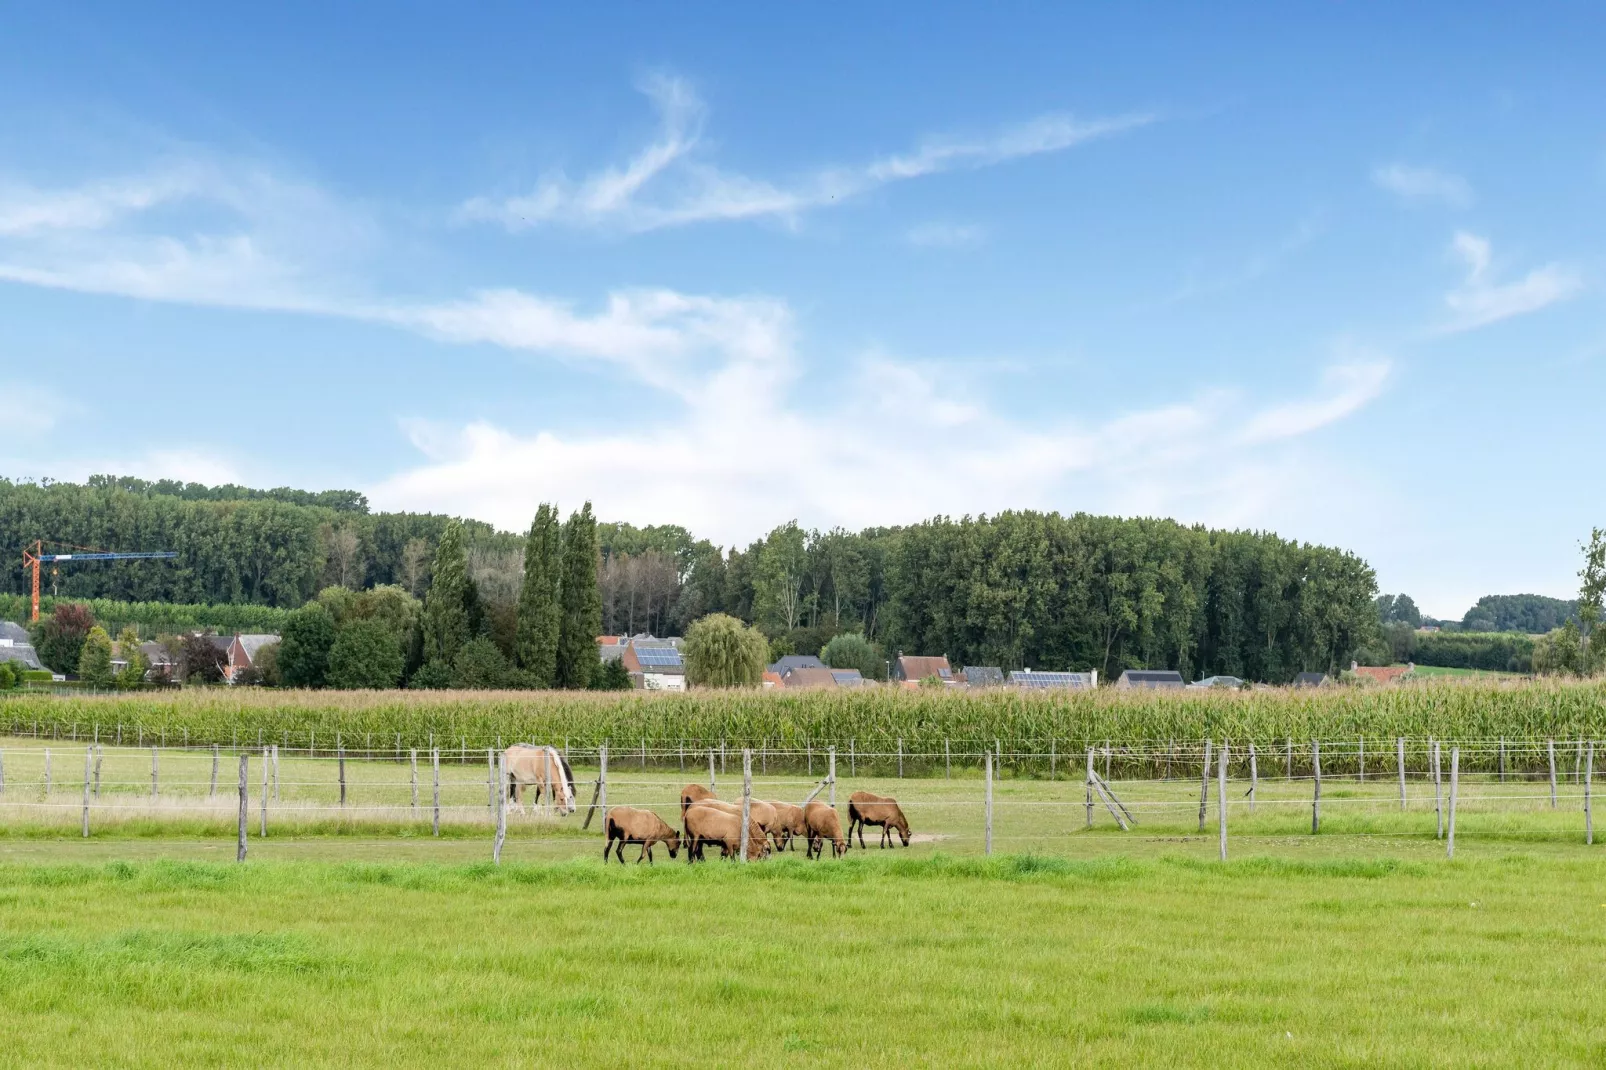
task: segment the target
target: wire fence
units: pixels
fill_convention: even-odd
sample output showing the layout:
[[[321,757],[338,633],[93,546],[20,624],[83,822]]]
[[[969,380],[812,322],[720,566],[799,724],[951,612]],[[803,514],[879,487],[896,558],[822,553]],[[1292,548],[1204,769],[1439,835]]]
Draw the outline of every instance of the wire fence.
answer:
[[[558,747],[574,777],[573,812],[530,790],[510,790],[503,748],[348,747],[265,743],[261,747],[176,746],[132,740],[120,746],[112,732],[106,742],[23,736],[0,740],[0,837],[186,836],[235,840],[241,859],[253,838],[367,835],[374,840],[477,841],[490,834],[495,859],[507,842],[560,855],[595,850],[610,810],[623,806],[653,811],[672,827],[681,827],[681,790],[688,783],[705,784],[725,800],[821,801],[837,809],[844,829],[854,825],[850,796],[861,789],[895,799],[907,819],[910,845],[986,854],[996,849],[1075,853],[1079,836],[1090,831],[1175,840],[1215,835],[1225,858],[1230,835],[1262,840],[1308,835],[1442,839],[1453,857],[1457,835],[1521,841],[1592,844],[1595,740],[1394,740],[1391,747],[1370,740],[1252,743],[1216,741],[1074,745],[1068,740],[1020,750],[973,740],[945,742],[942,749],[743,748],[713,745]],[[886,841],[887,826],[876,826],[869,841],[856,829],[862,847]],[[777,835],[774,846],[796,848]]]

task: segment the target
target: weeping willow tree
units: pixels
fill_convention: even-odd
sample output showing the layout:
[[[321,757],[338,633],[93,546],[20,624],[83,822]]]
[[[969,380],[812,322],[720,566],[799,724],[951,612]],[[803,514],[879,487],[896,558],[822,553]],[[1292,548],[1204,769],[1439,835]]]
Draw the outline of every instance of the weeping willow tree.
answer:
[[[693,686],[714,688],[753,687],[761,684],[768,647],[764,636],[757,630],[726,614],[712,614],[695,621],[688,630],[683,653],[688,682]]]

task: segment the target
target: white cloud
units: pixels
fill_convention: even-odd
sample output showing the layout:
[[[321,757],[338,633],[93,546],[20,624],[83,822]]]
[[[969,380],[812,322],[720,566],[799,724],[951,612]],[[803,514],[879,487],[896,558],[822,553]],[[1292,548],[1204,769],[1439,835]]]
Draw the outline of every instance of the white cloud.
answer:
[[[1550,263],[1534,269],[1517,281],[1500,284],[1492,280],[1493,254],[1489,239],[1464,231],[1455,233],[1451,246],[1452,253],[1466,265],[1466,281],[1446,295],[1445,302],[1453,317],[1438,329],[1443,333],[1454,333],[1473,329],[1513,317],[1533,312],[1574,297],[1583,289],[1583,279],[1577,271],[1560,263]]]
[[[309,184],[287,181],[255,166],[217,161],[199,153],[190,158],[161,161],[140,172],[63,190],[48,190],[14,181],[0,183],[0,279],[39,286],[154,300],[243,308],[336,311],[327,270],[371,246],[373,230],[359,214]]]
[[[1355,412],[1379,396],[1390,373],[1389,361],[1381,359],[1367,359],[1330,366],[1323,374],[1320,392],[1313,398],[1268,407],[1249,419],[1240,435],[1240,441],[1250,444],[1266,443],[1300,436],[1341,420]]]
[[[1091,508],[1184,515],[1221,524],[1263,523],[1289,479],[1292,440],[1351,414],[1378,394],[1387,371],[1386,361],[1349,362],[1328,370],[1314,398],[1260,406],[1225,388],[1101,419],[1095,405],[1072,406],[1036,423],[989,407],[977,386],[922,365],[869,353],[838,378],[805,377],[791,345],[791,316],[774,301],[708,299],[658,292],[647,304],[666,313],[643,318],[630,300],[612,299],[607,312],[573,322],[567,311],[528,334],[508,326],[471,331],[465,338],[611,362],[627,347],[605,331],[596,343],[598,321],[653,329],[646,346],[692,370],[643,395],[627,430],[520,434],[484,421],[454,428],[414,422],[407,427],[425,462],[368,490],[377,507],[446,509],[516,529],[524,526],[538,501],[593,499],[603,514],[642,523],[673,521],[727,542],[753,538],[782,518],[796,516],[808,524],[860,526],[913,521],[930,515],[1021,508]]]
[[[505,197],[476,197],[462,204],[459,213],[465,219],[497,222],[514,231],[550,223],[638,232],[698,222],[775,217],[791,222],[806,210],[845,200],[886,184],[956,169],[985,167],[1024,157],[1060,151],[1092,139],[1121,132],[1155,121],[1153,115],[1137,114],[1089,120],[1051,114],[977,138],[929,139],[911,152],[877,158],[863,164],[819,169],[793,180],[779,183],[724,171],[697,157],[706,108],[686,81],[670,78],[655,78],[642,87],[660,115],[660,129],[653,140],[622,166],[610,167],[576,182],[559,173],[544,177],[530,193]]]
[[[1470,184],[1460,176],[1428,167],[1392,163],[1374,168],[1372,178],[1374,184],[1406,200],[1416,202],[1435,201],[1451,207],[1462,208],[1470,206],[1475,198]]]
[[[965,248],[980,245],[987,239],[987,229],[979,225],[942,222],[928,222],[912,226],[904,235],[908,244],[918,247],[939,248]]]

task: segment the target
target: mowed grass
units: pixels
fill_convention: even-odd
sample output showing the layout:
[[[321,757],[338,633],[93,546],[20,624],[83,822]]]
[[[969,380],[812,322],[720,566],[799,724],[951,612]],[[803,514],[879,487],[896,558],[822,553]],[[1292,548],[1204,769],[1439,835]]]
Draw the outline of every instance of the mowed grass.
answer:
[[[1131,839],[1125,856],[1080,859],[1017,855],[988,859],[869,851],[841,861],[605,868],[597,860],[460,866],[315,862],[0,864],[0,1061],[10,1065],[777,1065],[1424,1066],[1597,1064],[1606,1053],[1606,1018],[1598,1008],[1598,968],[1606,948],[1606,863],[1586,848],[1564,858],[1492,850],[1456,863],[1357,857],[1209,861],[1176,855],[1168,845]]]

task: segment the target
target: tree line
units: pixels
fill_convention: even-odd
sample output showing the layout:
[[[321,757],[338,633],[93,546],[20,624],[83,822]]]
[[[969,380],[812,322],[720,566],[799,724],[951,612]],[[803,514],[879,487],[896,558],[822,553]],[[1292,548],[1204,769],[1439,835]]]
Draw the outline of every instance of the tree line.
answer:
[[[110,477],[85,485],[0,483],[0,549],[20,565],[21,548],[35,537],[119,550],[174,549],[179,560],[65,568],[57,579],[63,596],[304,606],[330,587],[360,591],[392,586],[421,604],[420,636],[436,636],[401,668],[405,679],[432,662],[451,671],[462,646],[483,639],[523,679],[576,683],[578,671],[550,658],[552,607],[565,589],[587,590],[585,615],[596,634],[685,634],[692,622],[718,612],[762,630],[769,655],[819,652],[835,635],[859,634],[882,662],[902,651],[947,655],[958,665],[1100,670],[1108,679],[1128,667],[1174,667],[1189,675],[1225,674],[1277,682],[1304,670],[1339,669],[1379,636],[1375,577],[1364,561],[1342,550],[1284,540],[1270,533],[1214,530],[1167,521],[1012,511],[989,517],[938,518],[906,527],[816,531],[788,521],[745,547],[720,547],[676,525],[642,527],[589,520],[589,582],[578,579],[587,566],[565,556],[570,525],[547,506],[526,533],[513,534],[435,514],[374,513],[352,492],[235,494],[227,488],[179,488]],[[580,635],[578,606],[559,611],[558,634]],[[25,591],[23,570],[15,565],[5,576],[13,594]],[[428,615],[431,596],[444,607],[458,603],[462,613]]]

